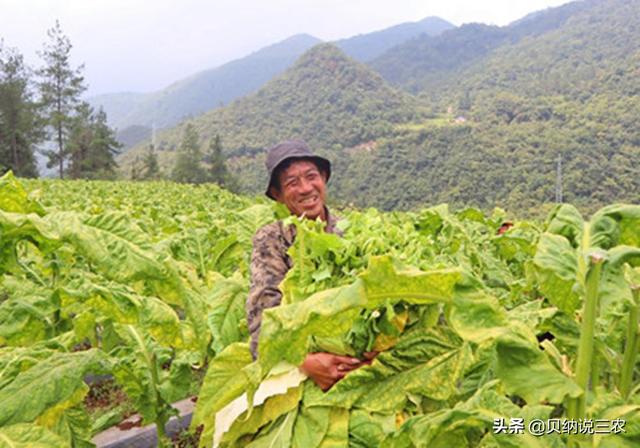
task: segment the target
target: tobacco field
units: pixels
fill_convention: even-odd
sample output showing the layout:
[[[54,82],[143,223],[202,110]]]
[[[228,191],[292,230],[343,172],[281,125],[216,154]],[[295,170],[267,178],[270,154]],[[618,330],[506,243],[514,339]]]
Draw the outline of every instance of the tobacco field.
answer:
[[[171,445],[162,428],[175,411],[170,404],[193,394],[198,396],[192,427],[201,446],[242,447],[629,447],[640,446],[640,383],[637,368],[640,273],[640,205],[613,204],[585,218],[571,204],[558,205],[543,222],[516,221],[505,233],[497,233],[508,214],[498,209],[488,214],[475,209],[451,210],[446,204],[409,212],[384,213],[376,210],[337,210],[344,237],[323,233],[321,223],[297,220],[267,200],[236,196],[213,185],[189,186],[163,182],[44,181],[15,179],[10,173],[0,179],[0,447],[88,447],[94,434],[119,422],[122,416],[113,410],[95,417],[86,406],[93,384],[88,377],[109,377],[145,423],[157,423],[161,445]],[[290,251],[294,266],[282,283],[283,305],[264,311],[258,361],[251,360],[245,313],[252,237],[257,228],[279,218],[297,226],[297,238]],[[372,363],[354,370],[325,393],[296,369],[310,351],[325,351],[359,357],[368,351],[380,352]],[[570,429],[532,435],[526,423],[535,420],[569,422],[624,421],[624,430],[598,433]],[[496,421],[524,420],[524,432],[496,431]]]

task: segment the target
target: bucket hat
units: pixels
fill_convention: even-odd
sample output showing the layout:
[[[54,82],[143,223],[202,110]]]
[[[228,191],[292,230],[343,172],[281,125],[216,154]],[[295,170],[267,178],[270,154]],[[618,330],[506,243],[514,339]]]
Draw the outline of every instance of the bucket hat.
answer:
[[[274,181],[274,174],[276,174],[278,166],[288,159],[309,159],[314,161],[320,170],[325,171],[328,181],[331,174],[331,165],[329,160],[317,155],[312,152],[307,143],[302,140],[289,140],[277,144],[269,149],[266,160],[266,166],[269,176],[269,181],[265,195],[275,200],[270,191]]]

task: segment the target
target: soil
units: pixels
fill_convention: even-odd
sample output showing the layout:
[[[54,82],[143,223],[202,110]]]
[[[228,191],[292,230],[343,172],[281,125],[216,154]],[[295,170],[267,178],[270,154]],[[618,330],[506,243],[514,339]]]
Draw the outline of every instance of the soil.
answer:
[[[90,416],[94,419],[100,415],[105,413],[120,406],[123,408],[123,413],[122,418],[125,419],[136,412],[130,399],[114,379],[106,379],[102,381],[90,384],[90,390],[84,400],[85,407]]]
[[[195,431],[196,432],[187,430],[182,431],[172,438],[172,441],[174,448],[197,448],[203,428],[201,424]]]

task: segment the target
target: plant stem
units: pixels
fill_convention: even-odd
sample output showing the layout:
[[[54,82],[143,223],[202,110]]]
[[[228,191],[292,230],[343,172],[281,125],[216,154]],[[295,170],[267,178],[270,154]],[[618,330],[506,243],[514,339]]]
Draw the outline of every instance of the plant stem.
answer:
[[[165,426],[168,420],[164,409],[162,409],[162,399],[158,392],[159,381],[156,363],[154,353],[150,353],[142,337],[132,325],[126,325],[130,333],[136,341],[144,358],[151,375],[151,383],[150,388],[154,396],[153,401],[156,405],[156,426],[158,446],[164,448],[166,440]]]
[[[590,255],[590,267],[586,276],[586,294],[583,309],[582,322],[576,367],[576,383],[583,390],[583,394],[569,402],[568,415],[571,419],[586,418],[586,397],[588,389],[588,382],[593,356],[593,342],[597,309],[600,275],[604,259],[601,255]]]
[[[638,348],[638,320],[639,310],[640,288],[639,286],[632,287],[633,299],[634,302],[629,312],[629,321],[627,329],[627,334],[619,387],[620,392],[623,398],[628,398],[630,390],[636,359]]]

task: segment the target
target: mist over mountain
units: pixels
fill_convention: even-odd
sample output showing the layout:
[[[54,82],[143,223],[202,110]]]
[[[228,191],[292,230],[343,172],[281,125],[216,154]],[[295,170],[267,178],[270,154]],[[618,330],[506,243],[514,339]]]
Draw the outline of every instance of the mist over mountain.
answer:
[[[438,17],[428,17],[416,22],[404,23],[375,32],[359,35],[349,38],[336,41],[333,43],[351,57],[362,62],[367,62],[381,55],[388,50],[398,45],[423,35],[428,36],[435,36],[439,35],[445,31],[455,28],[456,26],[445,20]]]
[[[247,94],[257,89],[267,81],[290,65],[304,52],[321,41],[313,36],[303,34],[294,36],[276,44],[266,47],[238,60],[232,61],[219,67],[201,72],[179,81],[160,91],[148,94],[112,94],[91,98],[91,104],[102,105],[107,113],[112,125],[121,129],[134,125],[161,128],[171,126],[186,118],[195,116],[201,113],[223,105],[236,98]]]
[[[172,126],[187,118],[191,118],[255,91],[267,82],[291,66],[298,57],[322,40],[306,34],[300,34],[259,50],[247,56],[212,69],[206,70],[179,81],[160,91],[148,94],[134,93],[118,93],[102,95],[90,98],[90,103],[95,107],[102,107],[107,113],[110,123],[119,129],[119,134],[126,150],[131,146],[129,137],[133,134],[144,135],[139,132],[140,126],[147,127],[147,138],[153,127],[159,129]],[[380,55],[391,47],[422,34],[436,35],[455,26],[450,23],[437,17],[429,17],[420,21],[401,24],[385,29],[340,40],[334,43],[355,59],[362,61],[367,61]],[[136,131],[127,130],[131,126],[137,126]]]

